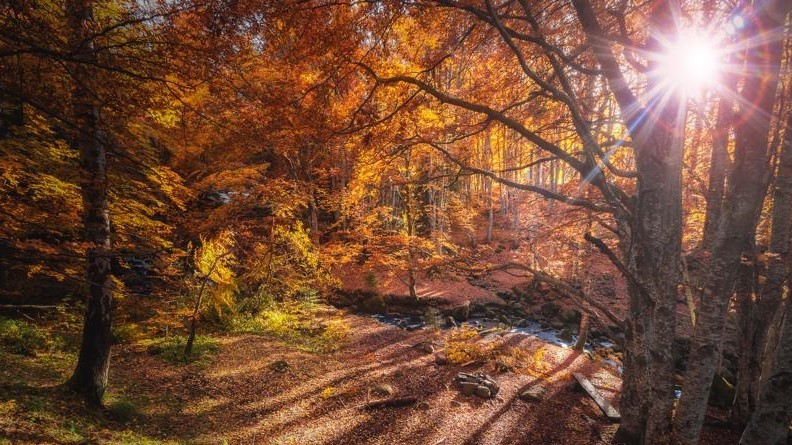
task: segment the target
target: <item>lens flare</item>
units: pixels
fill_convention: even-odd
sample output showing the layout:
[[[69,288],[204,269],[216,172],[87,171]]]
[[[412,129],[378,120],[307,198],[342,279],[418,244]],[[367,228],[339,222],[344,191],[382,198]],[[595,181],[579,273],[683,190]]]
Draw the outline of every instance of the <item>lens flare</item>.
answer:
[[[665,44],[662,54],[658,56],[656,74],[665,90],[671,90],[686,97],[700,97],[710,88],[714,87],[719,82],[722,69],[722,56],[719,49],[716,45],[716,39],[711,39],[696,33],[681,33],[677,40]]]

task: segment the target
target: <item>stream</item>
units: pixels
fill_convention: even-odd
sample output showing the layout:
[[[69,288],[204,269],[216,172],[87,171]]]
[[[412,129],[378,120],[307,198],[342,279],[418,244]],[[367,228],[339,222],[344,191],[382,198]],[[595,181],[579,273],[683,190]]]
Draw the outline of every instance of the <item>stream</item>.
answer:
[[[520,327],[514,326],[507,326],[498,321],[481,317],[472,317],[461,325],[467,325],[480,330],[495,328],[502,328],[506,332],[533,337],[550,344],[565,348],[571,348],[577,343],[578,335],[561,335],[562,330],[546,326],[536,321],[524,319]],[[375,314],[371,316],[381,323],[390,325],[407,330],[414,330],[431,328],[421,315]],[[618,345],[604,337],[598,337],[585,342],[584,350],[593,355],[599,349],[612,349]],[[622,365],[613,360],[605,357],[601,357],[602,363],[614,369],[620,374],[622,373]],[[438,326],[442,331],[453,327],[441,321]]]

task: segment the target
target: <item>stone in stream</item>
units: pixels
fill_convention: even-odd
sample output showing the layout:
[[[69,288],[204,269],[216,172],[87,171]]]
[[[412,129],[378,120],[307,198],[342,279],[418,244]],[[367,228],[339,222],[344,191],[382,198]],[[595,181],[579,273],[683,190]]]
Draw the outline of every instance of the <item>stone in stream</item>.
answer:
[[[571,342],[573,338],[573,331],[566,327],[559,331],[556,337],[560,340],[567,343]]]

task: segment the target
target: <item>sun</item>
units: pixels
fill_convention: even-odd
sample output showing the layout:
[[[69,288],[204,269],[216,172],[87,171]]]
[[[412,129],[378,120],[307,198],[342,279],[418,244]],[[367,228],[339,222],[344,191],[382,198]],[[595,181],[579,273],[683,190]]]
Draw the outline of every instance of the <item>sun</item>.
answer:
[[[722,51],[718,46],[719,39],[692,32],[681,32],[674,41],[664,42],[662,52],[658,55],[656,68],[653,74],[658,77],[660,83],[665,90],[670,90],[685,97],[700,97],[708,90],[718,85],[723,67]]]

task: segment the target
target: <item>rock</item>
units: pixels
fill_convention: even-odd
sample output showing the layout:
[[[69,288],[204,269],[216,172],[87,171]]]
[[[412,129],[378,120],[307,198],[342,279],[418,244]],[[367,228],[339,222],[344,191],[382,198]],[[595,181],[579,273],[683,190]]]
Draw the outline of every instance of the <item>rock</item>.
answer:
[[[499,391],[499,387],[495,381],[491,376],[481,373],[475,374],[459,373],[456,377],[456,381],[460,386],[460,390],[463,395],[476,395],[485,398],[494,398]],[[486,395],[484,390],[479,388],[483,388],[487,390]]]
[[[519,396],[520,399],[526,401],[532,401],[536,402],[541,401],[544,399],[545,392],[545,388],[541,386],[533,386],[522,392]]]
[[[450,403],[451,406],[457,408],[462,406],[462,403],[456,400],[452,400]]]
[[[489,388],[485,386],[481,385],[477,386],[476,386],[474,394],[479,397],[487,399],[491,397],[491,392]]]
[[[554,329],[559,330],[563,329],[565,326],[563,322],[559,320],[554,320],[549,323],[549,326]]]
[[[416,406],[417,409],[420,409],[425,411],[430,409],[430,405],[428,402],[424,401],[420,401]]]
[[[564,342],[571,342],[574,334],[573,334],[572,330],[571,330],[567,328],[562,328],[557,335],[558,339]]]
[[[435,355],[435,363],[438,365],[443,366],[448,364],[449,363],[447,355],[444,353],[439,353]]]
[[[449,328],[455,328],[458,326],[454,319],[455,318],[451,316],[447,316],[445,320],[445,326]]]
[[[461,382],[460,385],[460,391],[463,395],[467,395],[467,396],[475,394],[476,388],[479,386],[475,383],[471,382]]]
[[[520,319],[515,323],[515,327],[524,328],[528,327],[529,325],[529,321],[526,319]]]
[[[394,394],[394,390],[392,386],[388,384],[377,384],[372,390],[373,394],[378,397],[385,397],[390,396]]]
[[[465,301],[462,305],[455,307],[451,309],[451,316],[455,321],[460,322],[466,321],[469,319],[471,310],[470,301]]]
[[[387,309],[384,299],[381,295],[375,295],[365,300],[360,304],[360,308],[363,312],[371,314],[384,313]]]
[[[559,313],[561,309],[556,303],[550,302],[546,302],[541,307],[541,313],[545,318],[550,319],[556,317]]]
[[[432,354],[434,351],[434,346],[430,343],[423,343],[421,346],[421,351],[427,354]]]
[[[283,360],[278,360],[269,364],[269,368],[274,371],[277,372],[281,373],[285,372],[290,368],[290,364],[287,361]]]

